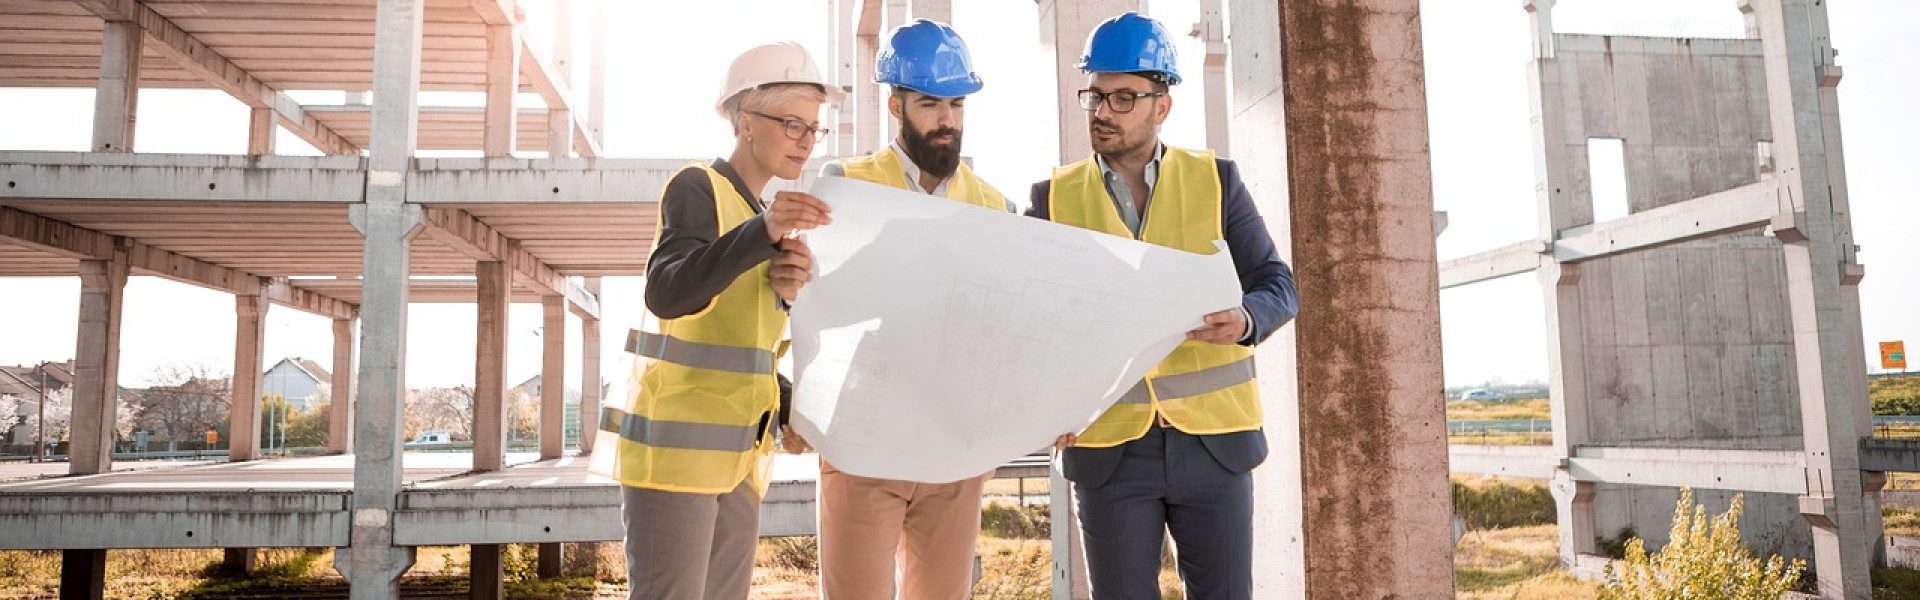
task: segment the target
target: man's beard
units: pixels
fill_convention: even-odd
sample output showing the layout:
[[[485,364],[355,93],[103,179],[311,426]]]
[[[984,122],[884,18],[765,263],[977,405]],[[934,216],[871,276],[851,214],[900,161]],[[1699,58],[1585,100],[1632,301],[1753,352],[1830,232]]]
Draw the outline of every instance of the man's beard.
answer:
[[[1095,152],[1103,156],[1114,158],[1123,157],[1140,151],[1154,142],[1153,138],[1134,141],[1127,140],[1127,131],[1111,121],[1095,117],[1089,127],[1089,137]],[[1114,131],[1115,135],[1113,140],[1103,143],[1092,132],[1094,125]]]
[[[907,157],[924,172],[943,179],[952,176],[960,163],[961,131],[951,127],[941,127],[923,135],[908,124],[903,123],[902,140]],[[951,134],[951,143],[943,145],[933,144],[930,139]]]

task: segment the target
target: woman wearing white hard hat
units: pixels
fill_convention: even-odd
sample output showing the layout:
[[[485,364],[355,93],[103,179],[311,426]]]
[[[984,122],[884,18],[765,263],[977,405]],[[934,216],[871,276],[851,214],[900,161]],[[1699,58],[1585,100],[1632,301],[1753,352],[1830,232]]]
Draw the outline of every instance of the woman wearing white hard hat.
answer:
[[[810,254],[792,234],[828,223],[828,207],[812,195],[781,191],[770,206],[762,206],[759,193],[773,177],[797,180],[817,141],[828,132],[817,123],[822,104],[839,101],[842,93],[824,80],[806,52],[796,44],[780,43],[750,48],[733,61],[716,107],[733,131],[736,145],[728,158],[690,164],[672,177],[662,193],[655,246],[648,262],[645,302],[657,325],[630,333],[627,350],[637,355],[632,389],[624,409],[604,408],[600,424],[611,461],[600,470],[623,484],[623,513],[631,599],[746,599],[755,555],[760,500],[766,489],[781,394],[773,365],[786,317],[775,298],[792,301],[809,276]]]

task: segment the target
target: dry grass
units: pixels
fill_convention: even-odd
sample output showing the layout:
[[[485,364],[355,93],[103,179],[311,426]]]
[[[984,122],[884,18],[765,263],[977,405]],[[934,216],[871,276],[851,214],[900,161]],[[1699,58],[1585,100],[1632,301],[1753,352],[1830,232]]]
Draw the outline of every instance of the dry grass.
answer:
[[[1550,445],[1552,441],[1552,431],[1539,431],[1538,432],[1498,433],[1471,433],[1448,436],[1449,444],[1506,445]]]
[[[1459,598],[1484,599],[1535,598],[1558,600],[1586,599],[1595,597],[1597,586],[1576,580],[1558,567],[1556,532],[1554,524],[1501,529],[1469,531],[1455,550],[1456,585]]]
[[[1550,403],[1548,399],[1527,399],[1501,402],[1476,400],[1472,401],[1456,400],[1447,402],[1446,415],[1450,421],[1468,420],[1544,420],[1550,418]]]

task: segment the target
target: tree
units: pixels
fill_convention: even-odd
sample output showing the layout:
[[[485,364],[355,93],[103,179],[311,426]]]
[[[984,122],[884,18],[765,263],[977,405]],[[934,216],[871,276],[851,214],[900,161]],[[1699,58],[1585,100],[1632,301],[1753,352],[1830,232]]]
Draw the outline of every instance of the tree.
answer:
[[[509,424],[511,428],[508,432],[509,439],[524,440],[534,440],[538,437],[540,413],[539,398],[530,396],[517,387],[508,391],[505,401],[509,417]]]
[[[14,426],[22,420],[19,412],[24,402],[20,397],[8,394],[0,394],[0,443],[12,443],[12,439],[7,439]]]
[[[37,403],[29,404],[37,408],[23,420],[32,434],[37,435],[40,419],[45,416],[45,439],[49,446],[67,438],[70,429],[69,425],[72,407],[71,388],[65,388],[45,394],[45,415],[39,414]]]
[[[1618,569],[1611,565],[1606,568],[1606,581],[1598,591],[1601,599],[1746,600],[1772,600],[1780,597],[1798,583],[1805,565],[1803,560],[1788,561],[1777,555],[1762,560],[1749,550],[1741,540],[1738,524],[1744,505],[1743,495],[1734,495],[1728,511],[1709,520],[1706,507],[1695,505],[1691,488],[1682,488],[1673,519],[1669,543],[1657,553],[1648,555],[1643,539],[1635,538],[1628,542],[1625,558]]]
[[[472,388],[461,386],[449,388],[427,388],[415,391],[408,414],[418,416],[418,422],[408,424],[416,428],[408,434],[409,439],[425,431],[448,431],[455,440],[472,440],[473,402]]]
[[[230,380],[224,373],[206,364],[181,362],[156,367],[147,380],[150,388],[143,393],[134,412],[136,425],[167,441],[171,450],[180,442],[201,443],[207,431],[220,429],[225,425],[230,405]]]

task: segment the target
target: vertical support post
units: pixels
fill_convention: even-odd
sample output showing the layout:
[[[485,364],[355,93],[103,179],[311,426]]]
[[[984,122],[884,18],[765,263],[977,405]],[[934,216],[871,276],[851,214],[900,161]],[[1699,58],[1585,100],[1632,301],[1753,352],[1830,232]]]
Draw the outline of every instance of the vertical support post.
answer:
[[[1051,556],[1055,557],[1052,562],[1052,599],[1057,600],[1091,600],[1091,591],[1071,484],[1056,465],[1049,470],[1050,489],[1049,509],[1052,526],[1050,530]],[[1064,562],[1057,557],[1068,557]]]
[[[1059,152],[1060,164],[1066,164],[1086,158],[1092,153],[1084,111],[1078,106],[1077,91],[1086,87],[1087,77],[1077,66],[1087,37],[1100,22],[1128,11],[1146,11],[1144,0],[1040,0],[1039,11],[1041,40],[1052,48],[1056,69]]]
[[[1320,597],[1451,597],[1454,591],[1444,401],[1438,391],[1443,381],[1419,0],[1292,0],[1279,4],[1284,124],[1288,140],[1339,139],[1341,144],[1302,143],[1287,146],[1293,244],[1302,319],[1296,323],[1305,526],[1305,587]],[[1329,233],[1349,242],[1337,246],[1319,243]],[[1351,433],[1372,428],[1379,431],[1367,437]]]
[[[96,88],[92,143],[91,150],[101,152],[129,152],[133,151],[144,32],[137,23],[128,21],[104,21],[102,31],[100,77]]]
[[[856,147],[856,111],[857,99],[854,95],[859,83],[856,74],[857,53],[861,47],[858,37],[859,11],[860,0],[828,0],[828,32],[830,63],[824,67],[831,70],[831,80],[848,93],[848,99],[833,108],[833,131],[827,155],[836,157],[851,156]]]
[[[602,398],[601,347],[601,329],[600,320],[595,318],[582,318],[582,366],[578,417],[580,424],[579,454],[584,456],[592,453],[596,433],[599,429],[599,420]],[[598,301],[601,296],[601,279],[595,276],[585,278],[584,286]]]
[[[575,14],[573,0],[556,0],[551,53],[553,57],[554,77],[570,89],[579,89],[574,84],[573,58]],[[574,130],[570,107],[560,107],[548,106],[548,153],[550,158],[565,158],[571,155]]]
[[[908,10],[908,18],[913,19],[927,19],[951,25],[953,21],[952,0],[911,0]]]
[[[401,455],[406,391],[405,364],[411,240],[420,232],[420,206],[407,202],[407,183],[416,146],[424,0],[377,0],[370,141],[364,202],[350,206],[349,219],[364,238],[361,345],[354,405],[354,480],[349,547],[336,552],[335,566],[348,581],[352,600],[387,600],[399,597],[397,578],[414,564],[414,549],[394,545],[393,517],[402,483]]]
[[[357,337],[359,317],[333,320],[333,348],[332,377],[329,404],[327,448],[332,452],[350,454],[353,448],[352,424],[354,420],[355,376]]]
[[[271,108],[251,108],[249,114],[249,124],[248,155],[270,155],[275,153],[276,137],[276,127],[275,118]]]
[[[564,428],[566,328],[567,299],[560,295],[547,295],[542,298],[543,312],[541,390],[539,435],[541,460],[558,459],[564,454]]]
[[[1204,44],[1205,50],[1203,81],[1205,97],[1206,143],[1221,157],[1229,157],[1231,144],[1230,124],[1231,120],[1227,85],[1228,79],[1227,69],[1228,47],[1222,0],[1201,0],[1199,20],[1191,33]]]
[[[852,93],[849,103],[852,109],[852,120],[855,138],[851,153],[857,155],[873,153],[886,143],[883,135],[886,125],[880,117],[885,104],[880,97],[882,91],[879,85],[873,82],[876,72],[876,54],[879,48],[882,20],[877,2],[862,2],[863,6],[855,9],[855,31],[856,47],[854,57],[855,75],[851,83]]]
[[[536,576],[541,579],[552,579],[559,578],[562,574],[564,563],[564,555],[563,544],[558,542],[537,544]]]
[[[517,29],[510,25],[487,26],[486,37],[486,101],[483,116],[483,154],[489,157],[507,157],[514,151],[517,137],[517,118],[514,102],[518,89],[520,65],[519,39]]]
[[[589,83],[588,126],[592,137],[603,151],[606,147],[606,139],[604,134],[606,85],[605,56],[606,18],[607,2],[594,2],[589,4],[594,12],[590,24]]]
[[[257,567],[258,552],[253,548],[224,548],[222,568],[226,573],[233,575],[242,575],[251,574]]]
[[[505,372],[508,319],[512,281],[508,265],[500,261],[481,261],[476,263],[477,294],[476,353],[476,368],[474,398],[473,451],[473,470],[478,471],[496,471],[503,468],[507,417]]]
[[[266,314],[270,307],[263,284],[258,292],[235,295],[236,308],[235,353],[231,391],[229,429],[229,460],[237,462],[261,458],[261,423],[263,348]]]
[[[470,599],[475,600],[497,600],[504,597],[504,554],[505,546],[498,544],[472,544],[470,548]]]
[[[101,600],[104,596],[107,550],[103,549],[62,550],[62,561],[59,598],[63,600]]]
[[[1737,7],[1743,16],[1744,26],[1744,34],[1747,39],[1758,39],[1761,35],[1760,24],[1758,16],[1755,12],[1754,0],[1736,0]]]
[[[1791,228],[1775,227],[1784,252],[1807,477],[1808,493],[1800,498],[1800,511],[1811,524],[1819,592],[1825,598],[1867,598],[1871,593],[1872,527],[1859,459],[1859,438],[1868,434],[1866,367],[1860,341],[1857,294],[1846,289],[1861,270],[1851,257],[1851,223],[1834,185],[1844,186],[1843,177],[1829,168],[1829,138],[1838,140],[1823,112],[1820,84],[1835,67],[1824,3],[1805,0],[1760,0],[1754,3],[1759,21],[1772,126],[1776,181],[1781,185],[1781,216],[1776,222],[1792,222]]]
[[[116,248],[111,260],[81,260],[79,266],[81,285],[75,376],[70,417],[69,472],[76,475],[106,473],[112,470],[112,452],[117,410],[119,339],[125,286],[129,272],[126,249]]]

